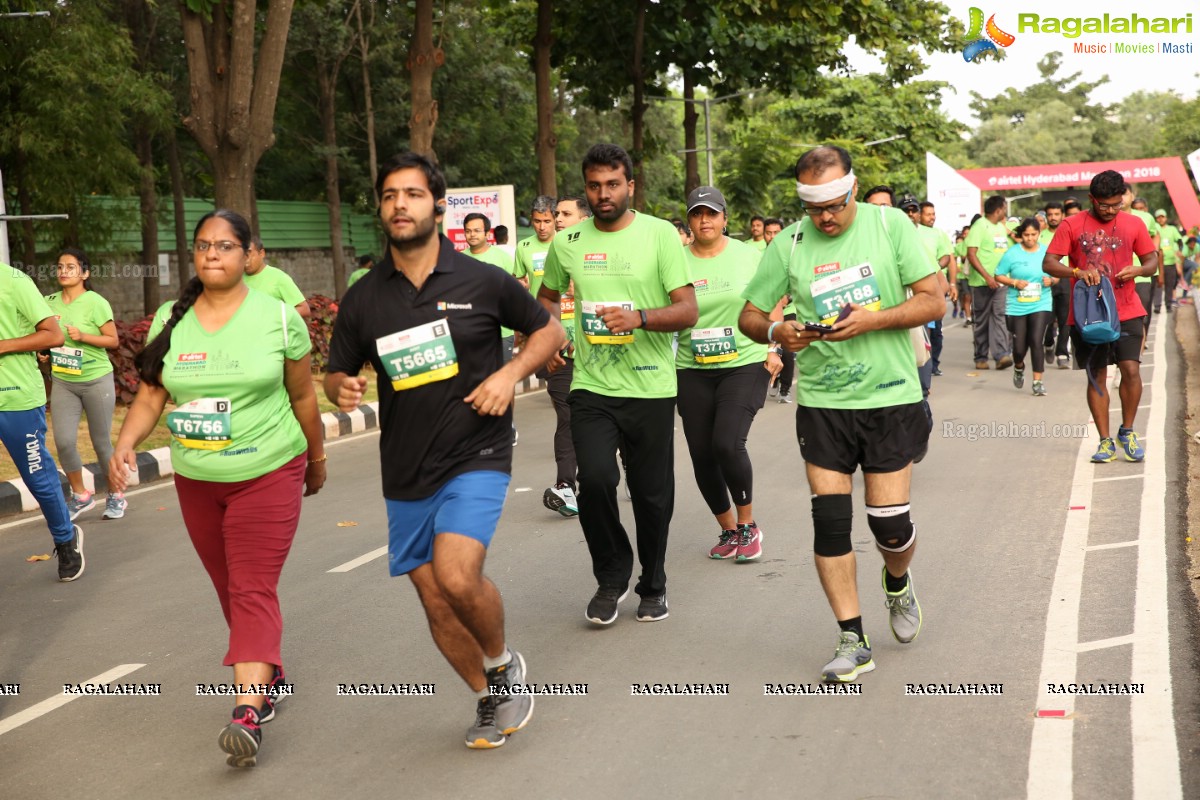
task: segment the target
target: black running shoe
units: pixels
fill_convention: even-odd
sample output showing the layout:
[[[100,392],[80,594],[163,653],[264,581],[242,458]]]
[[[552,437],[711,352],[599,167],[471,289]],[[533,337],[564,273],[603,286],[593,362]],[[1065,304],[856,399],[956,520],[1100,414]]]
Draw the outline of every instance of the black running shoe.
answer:
[[[608,625],[614,622],[618,615],[618,604],[627,597],[629,590],[599,587],[588,605],[586,613],[586,617],[590,622],[601,625]]]
[[[260,720],[258,711],[251,705],[240,705],[234,709],[231,721],[221,731],[218,742],[222,750],[228,754],[227,765],[234,767],[246,767],[255,766],[257,753],[261,742]]]
[[[84,573],[85,561],[83,553],[83,532],[77,524],[74,528],[74,534],[71,539],[65,542],[55,544],[56,553],[59,561],[58,566],[59,582],[70,582],[76,580]]]
[[[281,668],[277,666],[273,677],[264,696],[264,702],[263,707],[260,711],[259,723],[266,723],[274,718],[276,706],[283,702],[291,694],[286,690],[291,688],[287,685],[286,678]]]
[[[642,622],[657,621],[665,619],[669,616],[666,594],[654,596],[646,596],[642,598],[638,608],[637,617],[638,621]]]

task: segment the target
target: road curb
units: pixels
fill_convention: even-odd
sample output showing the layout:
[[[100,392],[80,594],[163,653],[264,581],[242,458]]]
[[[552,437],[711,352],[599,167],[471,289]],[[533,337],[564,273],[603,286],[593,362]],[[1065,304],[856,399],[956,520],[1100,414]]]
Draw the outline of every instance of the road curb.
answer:
[[[328,412],[321,415],[325,441],[369,430],[379,427],[378,402],[366,403],[354,412]],[[137,453],[138,471],[130,476],[130,486],[149,483],[173,475],[169,449],[165,447]],[[20,478],[0,482],[0,517],[38,510],[38,504]],[[84,465],[83,475],[85,486],[91,491],[106,490],[106,470],[95,463]],[[545,382],[531,376],[515,386],[517,395],[545,389]],[[60,469],[59,476],[65,492],[70,491],[65,476]]]

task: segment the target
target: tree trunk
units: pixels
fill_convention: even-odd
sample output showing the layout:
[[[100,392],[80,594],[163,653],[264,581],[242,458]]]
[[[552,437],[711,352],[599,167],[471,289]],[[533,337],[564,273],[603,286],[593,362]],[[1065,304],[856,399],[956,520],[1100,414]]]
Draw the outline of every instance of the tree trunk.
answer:
[[[554,100],[551,87],[551,61],[553,9],[553,0],[538,0],[537,29],[534,41],[536,99],[537,107],[537,132],[536,149],[538,165],[538,194],[557,197],[556,155],[557,139],[554,130]]]
[[[438,115],[438,106],[433,97],[432,82],[434,71],[444,63],[444,52],[439,48],[435,48],[433,40],[433,0],[415,0],[415,13],[414,28],[407,65],[411,76],[411,95],[412,111],[409,123],[410,129],[410,150],[437,160],[433,146],[433,141]]]
[[[683,82],[684,114],[683,118],[685,159],[685,196],[702,184],[698,169],[697,134],[697,127],[698,115],[695,102],[694,68],[689,66],[683,69]]]
[[[159,290],[157,272],[159,251],[158,244],[157,203],[151,134],[148,128],[140,123],[135,129],[135,145],[140,168],[139,199],[142,242],[141,260],[147,271],[143,278],[143,313],[147,315],[154,313],[159,304]]]
[[[336,121],[336,86],[338,69],[335,65],[330,69],[318,62],[317,73],[320,115],[325,149],[325,181],[333,265],[334,291],[335,297],[340,299],[346,290],[344,256],[342,234],[342,220],[339,179]]]
[[[178,284],[177,295],[191,278],[191,262],[188,241],[183,183],[183,178],[178,149],[178,145],[174,127],[169,128],[168,152],[169,171],[172,191]]]
[[[28,274],[35,279],[37,258],[35,233],[32,220],[21,220],[19,228],[21,233],[20,238],[20,247],[22,251],[22,263],[10,265],[20,267]],[[26,158],[23,151],[19,146],[15,151],[16,181],[17,197],[20,215],[29,215],[34,213],[32,198],[28,187]],[[15,229],[11,224],[9,228],[10,233]]]
[[[355,10],[361,59],[362,80],[364,89],[364,102],[366,121],[366,133],[368,149],[369,173],[375,205],[379,205],[380,198],[375,187],[375,182],[378,171],[378,162],[375,132],[375,123],[369,65],[369,38],[366,34],[362,16],[361,3],[356,3]],[[371,28],[374,23],[374,3],[371,3]]]
[[[212,163],[216,205],[237,211],[249,219],[253,217],[253,173],[263,153],[274,144],[274,115],[282,66],[294,0],[269,0],[265,26],[261,33],[256,62],[255,46],[257,17],[255,0],[217,0],[208,18],[189,9],[185,0],[181,4],[181,23],[188,65],[190,113],[183,122]]]
[[[645,184],[643,170],[644,148],[644,117],[647,106],[644,100],[644,81],[643,67],[645,43],[645,24],[648,0],[638,0],[635,22],[632,67],[633,90],[632,125],[632,150],[630,154],[633,162],[635,182],[634,208],[639,211],[643,211],[645,207]]]

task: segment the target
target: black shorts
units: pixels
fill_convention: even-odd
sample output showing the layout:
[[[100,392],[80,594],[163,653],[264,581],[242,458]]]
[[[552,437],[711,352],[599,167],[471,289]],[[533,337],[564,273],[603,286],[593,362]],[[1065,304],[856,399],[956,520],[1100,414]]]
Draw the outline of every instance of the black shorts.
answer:
[[[899,471],[910,464],[926,446],[933,426],[927,405],[923,401],[910,404],[869,409],[834,409],[797,406],[796,424],[801,453],[805,461],[819,467],[845,474],[853,474],[860,465],[864,473],[887,473]]]
[[[1140,361],[1143,334],[1145,330],[1144,318],[1140,317],[1122,321],[1120,338],[1114,342],[1097,345],[1084,343],[1075,325],[1068,327],[1077,369],[1084,369],[1090,364],[1093,370],[1123,361]]]

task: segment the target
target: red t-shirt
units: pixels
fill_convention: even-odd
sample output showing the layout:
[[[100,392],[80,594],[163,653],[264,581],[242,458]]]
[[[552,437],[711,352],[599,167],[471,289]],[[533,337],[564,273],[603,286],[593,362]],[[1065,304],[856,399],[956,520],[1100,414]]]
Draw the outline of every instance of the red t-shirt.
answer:
[[[1102,224],[1090,211],[1064,219],[1057,229],[1047,249],[1049,254],[1056,256],[1069,256],[1070,267],[1082,270],[1094,269],[1110,278],[1117,301],[1119,320],[1124,321],[1145,316],[1145,310],[1136,293],[1134,280],[1119,281],[1113,276],[1132,264],[1134,253],[1143,259],[1156,250],[1143,221],[1122,211],[1110,222]],[[1073,326],[1073,292],[1076,281],[1071,278],[1071,308],[1068,315],[1068,324]]]

